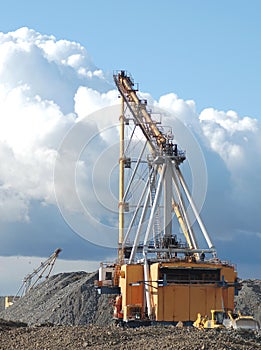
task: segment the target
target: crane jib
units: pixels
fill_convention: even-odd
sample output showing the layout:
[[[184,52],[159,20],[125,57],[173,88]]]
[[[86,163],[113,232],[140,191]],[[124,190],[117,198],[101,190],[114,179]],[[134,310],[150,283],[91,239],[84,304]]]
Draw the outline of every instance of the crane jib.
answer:
[[[138,89],[135,88],[133,80],[127,72],[123,71],[118,71],[114,76],[114,80],[117,87],[121,95],[129,109],[134,119],[136,124],[140,127],[144,135],[152,148],[157,155],[164,153],[169,153],[169,155],[178,155],[177,150],[177,145],[173,145],[168,136],[161,131],[158,127],[156,122],[152,119],[151,115],[147,109],[147,100],[141,100],[137,95]],[[182,157],[178,157],[179,163],[185,159],[184,152],[182,152]]]

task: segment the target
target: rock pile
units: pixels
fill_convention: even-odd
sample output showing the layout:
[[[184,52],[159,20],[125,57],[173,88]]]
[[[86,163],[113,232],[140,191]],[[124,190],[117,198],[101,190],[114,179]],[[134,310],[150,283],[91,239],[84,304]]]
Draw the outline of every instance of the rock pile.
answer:
[[[15,302],[16,303],[1,313],[0,317],[8,320],[25,322],[29,325],[45,324],[64,325],[103,324],[109,324],[112,320],[112,308],[110,304],[111,297],[103,295],[100,297],[94,287],[94,282],[98,277],[98,273],[75,272],[71,273],[63,273],[55,275],[37,286],[23,297]]]
[[[242,281],[242,289],[239,294],[236,298],[236,309],[240,311],[244,315],[251,315],[255,317],[255,318],[259,323],[261,326],[261,280],[246,280]]]

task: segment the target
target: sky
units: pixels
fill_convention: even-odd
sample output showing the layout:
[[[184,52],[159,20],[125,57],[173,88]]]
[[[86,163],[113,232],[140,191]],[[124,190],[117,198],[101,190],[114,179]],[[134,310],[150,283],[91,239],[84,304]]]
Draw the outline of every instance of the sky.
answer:
[[[98,217],[101,223],[107,219],[102,205],[96,205],[97,196],[88,190],[93,180],[89,174],[95,170],[97,188],[103,185],[103,173],[93,159],[98,159],[103,149],[110,149],[110,131],[101,133],[104,127],[108,128],[118,122],[110,115],[105,122],[99,114],[86,121],[85,116],[97,110],[113,105],[118,98],[112,79],[112,71],[120,69],[127,69],[139,84],[140,90],[149,95],[152,103],[173,113],[180,118],[196,137],[204,155],[208,179],[206,200],[201,214],[221,257],[236,264],[240,277],[260,278],[260,248],[261,230],[260,219],[261,195],[259,176],[261,169],[260,153],[261,149],[260,104],[261,78],[260,1],[217,1],[195,0],[151,2],[93,1],[11,1],[1,4],[0,21],[0,146],[1,160],[0,175],[0,252],[1,260],[0,277],[7,282],[0,288],[0,294],[15,293],[21,279],[36,265],[60,246],[63,250],[56,272],[79,268],[91,271],[104,259],[113,257],[114,249],[95,246],[96,238],[82,232],[75,233],[75,225],[80,222],[81,209],[70,188],[70,181],[57,170],[59,184],[56,189],[59,206],[65,209],[61,216],[53,188],[53,176],[57,154],[68,151],[68,147],[81,147],[82,137],[76,124],[83,125],[88,137],[88,142],[78,167],[78,183],[83,202],[90,208],[92,217]],[[94,223],[88,230],[103,230]],[[66,156],[65,163],[70,165],[71,159]],[[70,227],[67,215],[74,224]]]

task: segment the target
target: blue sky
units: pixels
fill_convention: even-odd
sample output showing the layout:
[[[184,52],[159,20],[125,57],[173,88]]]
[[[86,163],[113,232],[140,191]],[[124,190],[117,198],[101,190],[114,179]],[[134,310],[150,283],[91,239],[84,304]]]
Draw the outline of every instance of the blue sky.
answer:
[[[196,101],[198,111],[210,106],[223,110],[234,109],[242,116],[247,115],[260,119],[259,99],[261,88],[261,27],[260,22],[261,4],[259,0],[232,0],[228,1],[194,0],[136,1],[126,2],[117,0],[111,1],[102,0],[92,1],[37,1],[26,0],[22,2],[11,0],[2,4],[0,16],[1,30],[5,32],[24,26],[37,30],[44,34],[53,34],[59,39],[63,38],[81,43],[89,52],[97,66],[106,71],[123,68],[129,70],[142,85],[143,91],[149,91],[155,99],[168,92],[174,91],[184,99],[192,99]]]
[[[0,203],[5,198],[19,219],[11,221],[7,210],[0,214],[7,219],[0,220],[0,256],[27,256],[31,253],[38,257],[46,256],[61,244],[63,249],[62,258],[69,260],[101,260],[112,253],[108,248],[94,246],[74,233],[62,218],[49,192],[52,169],[42,161],[50,158],[51,165],[53,152],[72,123],[72,119],[68,113],[75,113],[81,118],[98,107],[102,108],[111,103],[115,95],[106,94],[111,87],[101,76],[93,74],[91,78],[79,77],[78,68],[84,69],[92,63],[103,71],[112,82],[112,70],[127,69],[140,84],[140,89],[150,94],[162,108],[168,108],[187,122],[195,133],[206,160],[208,176],[208,192],[202,214],[205,222],[222,258],[231,260],[239,266],[241,277],[260,277],[260,218],[261,196],[259,183],[261,142],[260,111],[261,71],[261,26],[260,22],[261,4],[259,0],[245,1],[167,0],[160,3],[146,0],[129,2],[100,0],[94,1],[11,1],[1,4],[0,21],[0,32],[7,33],[26,27],[33,30],[31,34],[26,31],[18,32],[17,51],[1,51],[6,39],[10,45],[16,40],[10,35],[0,43],[0,96],[10,96],[0,113],[8,115],[11,123],[4,129],[0,124],[0,152],[5,166],[0,168]],[[29,131],[26,117],[36,115],[36,123]],[[84,57],[82,62],[73,61],[70,55],[76,53]],[[22,149],[29,149],[26,159],[20,159]],[[15,284],[14,279],[5,290],[9,293]],[[26,50],[26,45],[31,39],[35,47]],[[23,272],[30,273],[32,265],[23,267]],[[13,133],[9,133],[15,123],[20,123]],[[250,242],[248,253],[245,252],[245,242]],[[6,82],[11,85],[10,90],[4,92]],[[59,39],[68,40],[58,47]],[[80,43],[87,53],[73,43]],[[92,88],[105,94],[95,94]],[[26,84],[27,88],[21,88],[21,83]],[[1,141],[9,140],[8,146]],[[9,182],[8,176],[11,171],[12,177]],[[21,174],[20,179],[12,173]],[[55,46],[49,47],[48,40]],[[25,165],[30,163],[29,172]]]

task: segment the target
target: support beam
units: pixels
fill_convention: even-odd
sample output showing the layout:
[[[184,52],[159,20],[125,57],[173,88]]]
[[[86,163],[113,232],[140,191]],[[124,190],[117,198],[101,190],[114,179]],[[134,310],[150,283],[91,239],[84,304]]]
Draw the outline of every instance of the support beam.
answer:
[[[120,123],[120,138],[119,171],[119,228],[118,249],[118,257],[119,263],[123,261],[123,252],[122,245],[124,238],[124,200],[123,202],[124,194],[124,100],[122,96],[121,99],[121,114],[119,119]]]
[[[151,232],[154,221],[155,216],[159,201],[162,189],[162,185],[165,174],[166,166],[166,164],[163,164],[162,169],[157,187],[157,188],[154,201],[151,210],[148,225],[145,236],[144,241],[144,251],[146,251],[148,244],[149,236]]]
[[[134,242],[129,260],[129,263],[133,263],[137,250],[139,243],[140,238],[143,226],[148,209],[149,205],[150,197],[150,195],[149,182],[146,188],[147,189],[147,193],[144,204],[143,208],[136,233]]]
[[[171,237],[172,235],[172,172],[171,167],[172,169],[172,164],[170,160],[166,157],[166,169],[164,179],[164,236],[167,237]]]
[[[209,236],[203,223],[199,214],[192,198],[190,194],[184,179],[182,174],[179,168],[177,167],[176,166],[176,171],[181,184],[183,188],[195,216],[202,232],[204,236],[209,248],[214,250],[214,246]],[[216,255],[214,252],[213,254],[214,258]]]
[[[185,219],[186,226],[184,223],[183,219],[180,223],[184,234],[187,242],[190,248],[193,249],[197,249],[198,247],[197,241],[192,229],[185,207],[181,192],[178,183],[175,172],[175,168],[173,166],[172,168],[172,178],[174,186],[178,199],[179,205],[181,209],[183,218]],[[179,213],[176,213],[177,209],[175,207],[174,209],[178,219],[178,215],[182,215]],[[183,229],[182,225],[185,225]]]
[[[148,282],[144,284],[146,301],[147,306],[147,310],[149,319],[152,319],[153,317],[152,310],[152,306],[150,286],[150,277],[149,266],[147,258],[147,253],[145,253],[144,256],[144,280]]]

